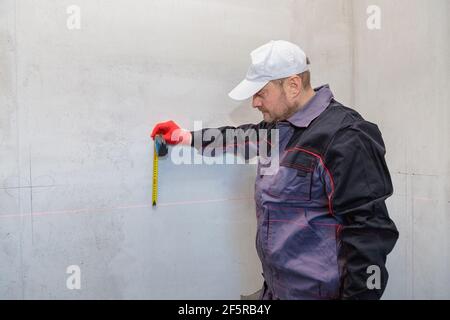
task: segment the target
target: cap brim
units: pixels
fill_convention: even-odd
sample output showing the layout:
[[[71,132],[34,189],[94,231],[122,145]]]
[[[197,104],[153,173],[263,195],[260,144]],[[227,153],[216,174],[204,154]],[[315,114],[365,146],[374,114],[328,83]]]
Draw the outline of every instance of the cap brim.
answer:
[[[269,81],[257,82],[247,81],[249,80],[245,79],[240,83],[229,93],[229,97],[234,100],[240,101],[245,100],[251,97],[263,88]]]

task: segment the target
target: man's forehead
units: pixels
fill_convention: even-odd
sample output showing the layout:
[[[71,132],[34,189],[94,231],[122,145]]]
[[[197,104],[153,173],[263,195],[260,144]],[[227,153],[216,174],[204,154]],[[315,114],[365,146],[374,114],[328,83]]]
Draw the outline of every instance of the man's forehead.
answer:
[[[267,89],[271,82],[268,82],[263,88],[259,90],[256,94],[260,94],[261,93]]]

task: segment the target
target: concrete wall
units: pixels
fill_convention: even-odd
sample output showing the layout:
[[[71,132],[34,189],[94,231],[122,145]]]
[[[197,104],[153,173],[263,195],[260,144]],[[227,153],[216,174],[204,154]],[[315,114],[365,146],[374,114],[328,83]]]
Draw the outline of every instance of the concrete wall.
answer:
[[[251,50],[272,39],[290,39],[303,47],[312,59],[313,84],[329,83],[339,100],[358,110],[368,119],[379,124],[387,144],[389,164],[395,184],[395,194],[387,203],[401,233],[401,240],[389,259],[391,279],[385,298],[450,298],[448,239],[450,203],[448,140],[450,134],[448,104],[448,1],[381,1],[373,2],[343,0],[291,1],[119,0],[112,1],[0,0],[0,299],[64,298],[234,299],[257,290],[261,284],[260,265],[254,248],[255,224],[253,196],[254,166],[175,165],[169,161],[160,161],[159,207],[151,208],[152,147],[148,135],[154,123],[171,118],[190,130],[194,120],[202,120],[205,127],[260,121],[260,115],[246,103],[236,103],[229,100],[226,93],[245,75]],[[369,31],[365,24],[368,4],[378,4],[382,10],[382,30]],[[81,8],[81,30],[68,30],[66,8],[74,3]],[[68,265],[81,266],[82,290],[67,290]]]
[[[387,1],[369,1],[353,0],[354,76],[353,80],[355,105],[366,118],[378,123],[386,143],[388,163],[394,183],[395,192],[388,202],[390,212],[400,231],[400,240],[388,260],[391,279],[385,298],[432,299],[450,299],[450,194],[450,118],[449,105],[450,75],[449,25],[450,3],[445,0],[427,1],[419,0]],[[382,9],[382,30],[369,31],[365,26],[367,17],[363,14],[369,4],[376,4]]]

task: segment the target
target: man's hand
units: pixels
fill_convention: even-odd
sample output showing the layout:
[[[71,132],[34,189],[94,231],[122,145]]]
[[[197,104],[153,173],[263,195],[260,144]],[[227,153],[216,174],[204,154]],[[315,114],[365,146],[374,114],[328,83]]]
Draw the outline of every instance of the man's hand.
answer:
[[[173,121],[166,121],[168,122],[163,122],[156,124],[151,134],[151,138],[154,139],[156,135],[162,135],[167,144],[175,145],[180,143],[186,145],[191,145],[191,135],[190,131],[182,129]]]

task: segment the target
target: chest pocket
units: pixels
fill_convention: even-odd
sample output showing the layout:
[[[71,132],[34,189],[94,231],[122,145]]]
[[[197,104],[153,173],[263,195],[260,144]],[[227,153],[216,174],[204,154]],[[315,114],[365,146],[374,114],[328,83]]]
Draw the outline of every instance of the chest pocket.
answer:
[[[294,200],[299,201],[307,201],[311,200],[311,191],[314,173],[317,161],[315,157],[305,152],[296,149],[286,151],[281,160],[278,172],[272,177],[267,189],[268,194],[275,197],[280,198],[284,201]]]

